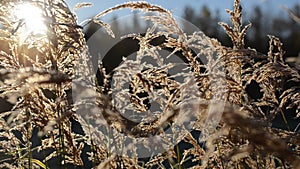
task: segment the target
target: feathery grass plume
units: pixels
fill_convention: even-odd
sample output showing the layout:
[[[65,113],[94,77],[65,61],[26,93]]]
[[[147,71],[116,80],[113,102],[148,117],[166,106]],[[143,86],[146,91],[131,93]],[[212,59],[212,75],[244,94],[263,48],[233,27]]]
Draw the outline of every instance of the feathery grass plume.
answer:
[[[80,2],[82,3],[78,3],[74,6],[73,10],[75,11],[81,8],[84,8],[93,6],[93,4],[88,2]]]
[[[109,72],[100,63],[99,70],[104,83],[97,86],[87,46],[80,26],[76,23],[76,14],[72,13],[63,0],[2,0],[0,11],[0,95],[7,104],[7,110],[0,113],[0,168],[56,168],[60,167],[129,168],[183,168],[187,166],[197,168],[300,168],[299,129],[300,123],[293,125],[285,118],[289,112],[299,120],[300,112],[300,80],[299,71],[286,64],[283,60],[283,45],[278,38],[269,35],[269,52],[265,55],[254,49],[247,48],[244,42],[245,35],[251,24],[242,27],[242,9],[239,0],[234,1],[233,10],[227,10],[231,18],[232,27],[225,23],[220,23],[232,41],[233,47],[225,47],[216,39],[210,38],[200,31],[188,34],[183,31],[171,13],[162,7],[144,2],[128,2],[105,10],[83,23],[97,23],[106,29],[110,35],[115,36],[108,23],[102,22],[101,17],[120,9],[126,8],[154,13],[143,18],[154,24],[143,35],[138,32],[125,36],[139,41],[139,48],[134,59],[126,58],[121,65]],[[34,16],[45,26],[37,31],[31,28],[35,25],[18,13],[20,8],[30,6],[38,11]],[[169,63],[168,58],[180,56],[186,69],[171,74],[170,70],[179,64]],[[134,146],[141,142],[146,150],[156,152],[147,159],[139,159],[141,152]],[[286,128],[278,129],[274,124],[274,120],[278,115],[282,115]],[[148,101],[155,101],[159,110],[152,112],[150,117]],[[175,143],[161,152],[155,150],[161,145],[170,145],[165,143]],[[144,57],[150,57],[156,62],[152,64],[143,62]],[[167,48],[173,50],[166,56],[162,56],[160,52]],[[163,42],[157,46],[152,43],[156,38],[163,38]],[[89,7],[91,3],[80,3],[74,8]],[[252,85],[260,91],[254,95],[249,89]],[[149,140],[149,136],[161,135],[160,139]],[[198,141],[197,132],[204,136]],[[134,138],[129,145],[128,138]]]
[[[0,14],[1,16],[1,30],[2,34],[1,39],[3,42],[1,46],[1,60],[2,72],[1,95],[8,98],[14,106],[11,110],[5,113],[1,113],[3,132],[7,133],[1,143],[1,148],[6,156],[1,162],[9,162],[13,165],[29,168],[36,166],[38,154],[44,154],[42,160],[45,164],[54,156],[61,158],[60,164],[67,163],[71,163],[77,165],[83,165],[80,155],[82,147],[75,139],[75,133],[71,133],[71,124],[69,120],[75,115],[70,111],[71,107],[66,91],[70,90],[71,79],[74,73],[74,63],[85,48],[84,43],[83,35],[80,29],[77,25],[74,16],[63,1],[2,1]],[[17,18],[21,16],[16,14],[17,10],[31,10],[24,7],[40,9],[40,16],[36,16],[30,15],[35,19],[41,19],[47,30],[36,35],[33,31],[28,33],[24,32],[34,27],[33,22],[27,21],[31,18]],[[31,140],[40,137],[42,143],[34,145]],[[3,146],[7,143],[13,143],[15,146]],[[34,131],[39,130],[39,137]],[[51,153],[46,155],[46,151]]]

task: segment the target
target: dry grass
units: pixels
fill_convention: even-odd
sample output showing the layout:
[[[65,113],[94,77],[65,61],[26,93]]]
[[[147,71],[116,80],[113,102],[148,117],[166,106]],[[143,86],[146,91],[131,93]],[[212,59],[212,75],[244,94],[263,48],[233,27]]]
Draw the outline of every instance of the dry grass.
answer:
[[[1,62],[0,81],[1,96],[12,105],[9,111],[0,112],[0,168],[46,168],[84,166],[103,168],[170,168],[183,168],[189,163],[194,168],[300,168],[299,126],[291,128],[285,118],[287,112],[295,113],[295,119],[300,117],[300,76],[298,70],[287,65],[283,60],[283,45],[277,37],[269,36],[269,52],[265,55],[244,46],[244,38],[251,25],[242,26],[242,10],[239,0],[235,0],[233,10],[227,10],[231,18],[232,26],[225,23],[220,23],[232,41],[233,47],[225,47],[215,39],[210,38],[199,32],[188,35],[180,27],[171,12],[161,7],[144,2],[129,2],[107,9],[85,23],[94,22],[104,27],[110,35],[114,35],[109,25],[101,21],[101,17],[116,10],[128,8],[145,12],[153,12],[154,15],[145,18],[155,24],[144,35],[132,34],[128,36],[139,40],[140,47],[135,60],[128,61],[111,72],[106,72],[102,64],[98,66],[104,80],[100,87],[94,83],[95,78],[89,61],[90,57],[81,28],[76,22],[76,16],[62,0],[28,1],[42,9],[42,15],[48,30],[46,34],[38,35],[29,34],[26,38],[21,39],[26,23],[13,16],[14,7],[23,1],[2,0],[0,11],[0,58]],[[181,149],[176,145],[168,150],[152,156],[147,160],[141,161],[136,148],[124,143],[124,136],[119,133],[138,139],[143,139],[151,135],[163,134],[162,141],[180,142],[187,144],[189,148]],[[186,73],[178,72],[170,77],[167,72],[175,64],[165,64],[158,54],[164,48],[172,48],[174,53],[180,52],[190,70]],[[139,122],[129,120],[122,115],[128,109],[145,113],[148,109],[144,99],[154,98],[161,110],[150,123],[145,118]],[[72,90],[80,90],[80,86],[96,90],[95,101],[84,97],[75,102],[71,96]],[[288,130],[275,128],[271,123],[278,114],[282,115]],[[260,96],[254,97],[247,90],[254,82],[260,90]],[[164,129],[171,124],[179,124],[182,128],[181,132],[171,127],[176,132],[166,133]],[[141,62],[146,55],[157,61],[157,67]],[[150,41],[158,37],[165,37],[165,42],[157,46],[151,45]],[[113,74],[115,79],[114,85],[119,93],[113,94],[111,80]],[[191,134],[190,130],[202,132],[200,140]],[[131,101],[130,105],[123,105],[125,94]],[[77,8],[90,6],[89,2],[76,5]],[[191,128],[180,125],[193,120]],[[178,82],[173,79],[177,76],[181,76],[185,82]],[[130,93],[124,87],[129,80],[131,87]],[[148,93],[149,97],[141,97],[138,93]],[[145,142],[145,147],[152,148],[150,143]],[[121,157],[122,151],[128,151],[130,155],[126,153]],[[192,113],[193,117],[182,118]],[[59,164],[53,164],[54,159]],[[77,124],[77,131],[73,129]]]

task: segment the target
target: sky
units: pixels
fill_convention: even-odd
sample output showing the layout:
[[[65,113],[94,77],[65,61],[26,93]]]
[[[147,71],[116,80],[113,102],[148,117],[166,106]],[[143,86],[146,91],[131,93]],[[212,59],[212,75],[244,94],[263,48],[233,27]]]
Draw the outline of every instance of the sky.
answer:
[[[204,5],[208,6],[210,10],[214,11],[218,9],[222,18],[230,18],[225,11],[225,9],[232,9],[233,0],[145,0],[150,3],[159,5],[171,11],[172,11],[173,15],[181,17],[183,15],[184,7],[187,6],[193,7],[196,11],[200,11],[201,7]],[[281,10],[280,5],[283,5],[289,8],[293,7],[296,3],[300,4],[300,0],[241,0],[242,5],[243,9],[246,13],[250,13],[254,6],[258,5],[262,7],[265,12],[270,15],[280,15],[286,12]],[[78,23],[79,23],[86,19],[90,18],[100,12],[108,8],[129,1],[115,0],[65,0],[71,9],[78,3],[83,2],[89,2],[93,3],[93,7],[84,8],[77,10],[76,13],[78,17]],[[129,14],[129,11],[124,10],[114,14]],[[247,15],[245,15],[245,16],[247,20]]]

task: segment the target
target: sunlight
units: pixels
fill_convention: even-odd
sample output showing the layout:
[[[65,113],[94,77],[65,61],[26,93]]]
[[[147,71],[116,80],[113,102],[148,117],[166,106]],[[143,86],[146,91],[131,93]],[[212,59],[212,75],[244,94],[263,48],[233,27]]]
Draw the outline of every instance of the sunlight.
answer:
[[[14,15],[18,20],[23,21],[22,23],[23,25],[18,29],[22,29],[21,34],[25,38],[30,35],[45,35],[46,33],[47,28],[45,24],[45,20],[43,16],[43,10],[34,5],[29,3],[23,3],[18,5],[15,8]]]

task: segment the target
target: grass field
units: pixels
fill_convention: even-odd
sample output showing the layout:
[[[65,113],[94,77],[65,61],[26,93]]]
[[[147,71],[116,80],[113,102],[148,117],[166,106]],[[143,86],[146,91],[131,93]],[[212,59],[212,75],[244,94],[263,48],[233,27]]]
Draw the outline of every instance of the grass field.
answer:
[[[264,54],[245,46],[244,39],[252,24],[242,25],[242,8],[239,0],[233,1],[233,10],[227,10],[232,23],[219,23],[231,40],[232,47],[224,46],[216,39],[208,37],[202,31],[186,34],[170,12],[162,7],[144,2],[129,2],[107,9],[80,25],[76,21],[76,14],[71,11],[63,0],[2,0],[0,10],[0,97],[0,168],[179,168],[300,168],[300,135],[299,131],[300,101],[300,82],[299,67],[288,65],[283,59],[285,51],[279,38],[269,35],[269,52]],[[87,43],[88,39],[84,38],[84,27],[90,24],[97,24],[111,36],[116,36],[110,25],[100,19],[106,15],[125,8],[152,14],[144,18],[153,25],[142,34],[138,33],[126,35],[127,42],[139,45],[131,51],[135,53],[134,58],[112,55],[98,63],[97,73],[95,73]],[[169,57],[180,57],[180,64],[170,62]],[[75,8],[89,7],[90,3],[80,3]],[[168,58],[159,54],[163,51],[169,51]],[[299,17],[293,15],[295,21],[299,21]],[[113,64],[116,59],[121,61]]]

